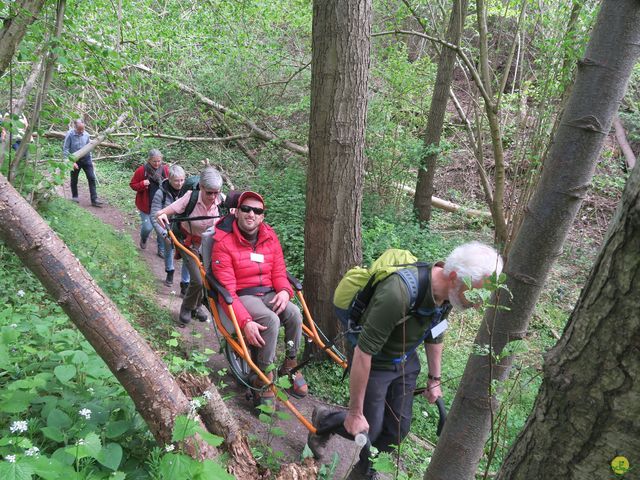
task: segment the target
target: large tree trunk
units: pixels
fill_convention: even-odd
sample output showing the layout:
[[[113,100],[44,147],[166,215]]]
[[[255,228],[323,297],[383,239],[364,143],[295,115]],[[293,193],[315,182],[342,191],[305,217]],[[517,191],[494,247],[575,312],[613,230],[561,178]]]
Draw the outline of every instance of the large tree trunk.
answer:
[[[313,7],[311,110],[310,114],[309,159],[306,194],[305,245],[305,291],[316,321],[331,339],[338,333],[332,304],[333,290],[340,277],[348,268],[361,262],[361,211],[364,169],[364,149],[370,53],[371,0],[315,0]]]
[[[534,408],[526,426],[502,465],[498,478],[503,480],[542,478],[584,479],[589,478],[612,478],[610,463],[618,454],[627,457],[636,472],[639,466],[640,438],[640,314],[640,179],[640,169],[635,168],[627,183],[623,198],[597,261],[561,339],[545,357],[544,378]]]
[[[511,357],[503,358],[498,365],[493,361],[509,341],[524,337],[537,300],[555,259],[558,255],[591,181],[601,148],[624,93],[630,74],[640,52],[640,2],[636,0],[604,0],[585,57],[580,63],[576,81],[548,158],[537,190],[530,203],[521,228],[513,244],[505,267],[507,285],[514,297],[502,294],[496,300],[501,309],[487,311],[475,340],[476,345],[490,345],[491,355],[474,355],[470,357],[446,424],[424,479],[473,479],[492,425],[492,419],[499,403],[489,390],[493,380],[503,381],[508,375],[512,361]]]
[[[145,341],[119,312],[113,303],[96,284],[82,265],[44,221],[8,182],[4,176],[0,175],[0,239],[19,256],[21,260],[36,276],[98,353],[127,391],[159,444],[171,443],[172,428],[177,415],[189,412],[189,401],[165,365]],[[196,458],[214,458],[217,454],[216,449],[197,439],[187,444],[187,451]]]
[[[420,221],[429,222],[431,217],[431,201],[434,189],[433,183],[437,161],[439,154],[438,147],[439,147],[449,94],[449,90],[451,85],[457,52],[451,48],[442,47],[437,70],[436,80],[433,92],[424,140],[425,149],[429,152],[422,158],[422,167],[419,171],[414,200],[414,208]],[[446,35],[446,41],[455,45],[459,44],[467,12],[468,0],[454,0],[448,28]]]
[[[0,32],[0,76],[2,76],[10,63],[17,47],[21,41],[29,25],[36,19],[38,14],[42,8],[46,0],[23,0],[19,3],[9,2],[10,7],[10,15],[3,20],[3,26]]]

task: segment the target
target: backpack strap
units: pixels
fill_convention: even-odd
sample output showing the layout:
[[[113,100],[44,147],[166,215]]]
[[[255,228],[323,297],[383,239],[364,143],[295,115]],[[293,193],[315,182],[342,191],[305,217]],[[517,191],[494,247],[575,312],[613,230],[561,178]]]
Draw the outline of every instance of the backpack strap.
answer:
[[[185,210],[182,215],[186,217],[190,216],[193,211],[194,210],[197,203],[199,194],[199,190],[193,190],[192,189],[190,198]]]

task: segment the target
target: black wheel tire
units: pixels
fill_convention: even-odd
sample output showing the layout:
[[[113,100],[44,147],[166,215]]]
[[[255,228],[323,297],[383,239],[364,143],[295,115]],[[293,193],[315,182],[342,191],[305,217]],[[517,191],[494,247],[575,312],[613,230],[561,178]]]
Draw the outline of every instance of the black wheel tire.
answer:
[[[251,369],[246,361],[239,355],[235,351],[227,342],[224,347],[224,353],[226,358],[228,362],[232,373],[241,383],[245,384],[249,384],[249,377],[251,373]]]

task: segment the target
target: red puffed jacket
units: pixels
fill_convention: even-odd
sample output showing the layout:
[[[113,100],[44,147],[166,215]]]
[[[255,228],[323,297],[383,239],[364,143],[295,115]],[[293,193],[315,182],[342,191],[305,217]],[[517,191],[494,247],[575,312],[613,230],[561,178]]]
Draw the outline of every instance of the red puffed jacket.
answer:
[[[160,185],[156,185],[152,182],[148,185],[144,185],[144,180],[148,178],[145,169],[145,164],[137,168],[130,182],[130,187],[136,192],[135,204],[137,209],[143,213],[150,214],[151,208],[151,202],[155,193],[158,189]],[[167,165],[163,165],[164,178],[168,178],[169,174],[168,167]]]
[[[259,228],[257,240],[255,247],[243,237],[239,230],[236,219],[234,219],[231,230],[219,228],[215,232],[212,254],[212,270],[216,278],[229,292],[233,299],[233,306],[236,317],[241,328],[252,318],[238,297],[238,291],[254,287],[272,287],[275,292],[286,290],[293,299],[293,291],[287,278],[286,267],[282,250],[278,237],[274,231],[269,225],[262,223]]]

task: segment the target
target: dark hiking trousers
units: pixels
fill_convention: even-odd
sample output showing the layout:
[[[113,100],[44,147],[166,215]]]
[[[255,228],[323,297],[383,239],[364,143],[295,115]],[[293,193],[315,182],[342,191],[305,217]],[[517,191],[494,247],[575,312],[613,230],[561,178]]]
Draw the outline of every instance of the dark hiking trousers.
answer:
[[[91,159],[87,157],[77,160],[78,169],[71,170],[71,180],[70,184],[72,197],[77,198],[78,196],[78,179],[80,171],[83,170],[87,178],[90,193],[91,203],[97,202],[96,178],[93,165]]]
[[[381,451],[392,451],[391,445],[399,445],[409,432],[412,416],[413,394],[420,369],[420,365],[417,354],[413,352],[404,364],[395,364],[393,370],[371,370],[364,399],[363,412],[369,424],[369,439],[372,445]],[[320,430],[328,429],[343,424],[347,411],[336,411],[326,414],[316,427]],[[369,450],[364,447],[360,453],[360,460],[356,468],[362,471],[368,471],[370,467]],[[341,429],[334,432],[340,434],[345,431]]]

